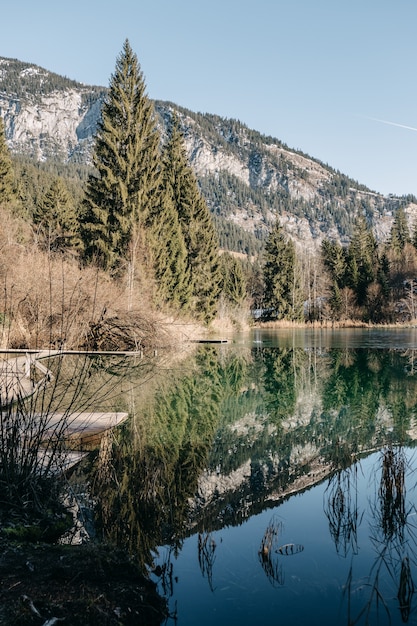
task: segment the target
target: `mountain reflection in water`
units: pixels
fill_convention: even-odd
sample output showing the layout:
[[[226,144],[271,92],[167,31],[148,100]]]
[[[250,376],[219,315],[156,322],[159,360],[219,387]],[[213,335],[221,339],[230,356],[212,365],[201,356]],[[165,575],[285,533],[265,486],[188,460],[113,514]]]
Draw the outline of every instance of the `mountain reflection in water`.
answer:
[[[154,380],[152,393],[144,394],[140,386],[130,399],[136,415],[101,450],[93,481],[99,520],[105,538],[129,549],[147,565],[172,611],[167,623],[188,626],[192,624],[386,624],[417,623],[415,586],[417,557],[415,491],[415,456],[417,388],[416,330],[400,332],[385,331],[285,333],[259,332],[227,345],[203,345],[187,363]]]

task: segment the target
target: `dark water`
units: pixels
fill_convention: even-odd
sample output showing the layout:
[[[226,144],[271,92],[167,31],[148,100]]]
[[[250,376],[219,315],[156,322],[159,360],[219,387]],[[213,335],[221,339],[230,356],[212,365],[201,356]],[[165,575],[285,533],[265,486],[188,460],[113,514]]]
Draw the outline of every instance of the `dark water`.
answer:
[[[226,345],[204,346],[185,364],[170,368],[145,392],[142,388],[131,393],[136,415],[113,450],[108,470],[105,461],[94,484],[100,497],[99,511],[105,536],[131,550],[146,563],[161,595],[165,597],[172,615],[165,623],[181,625],[244,625],[417,624],[416,598],[417,568],[416,450],[417,426],[417,330],[358,331],[256,332]]]

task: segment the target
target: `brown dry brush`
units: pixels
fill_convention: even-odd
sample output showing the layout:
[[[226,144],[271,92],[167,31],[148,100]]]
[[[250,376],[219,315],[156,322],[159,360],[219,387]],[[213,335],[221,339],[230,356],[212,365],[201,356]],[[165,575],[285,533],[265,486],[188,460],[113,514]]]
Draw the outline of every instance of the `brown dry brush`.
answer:
[[[161,326],[155,320],[138,313],[126,312],[121,312],[111,317],[106,317],[105,312],[102,315],[96,322],[92,322],[85,337],[83,347],[89,350],[110,351],[140,351],[155,350],[161,342],[163,336],[168,342],[168,336],[163,330]]]
[[[128,265],[120,267],[118,273],[112,276],[91,265],[87,267],[80,267],[77,251],[54,252],[42,250],[38,247],[30,225],[12,214],[0,206],[0,349],[34,349],[43,348],[109,350],[143,350],[159,348],[175,341],[187,339],[187,334],[195,332],[190,321],[179,319],[177,311],[159,307],[157,313],[156,294],[157,289],[148,258],[139,259],[133,281]]]
[[[122,279],[112,278],[94,267],[80,268],[76,258],[48,254],[33,248],[10,246],[2,247],[0,238],[0,348],[53,348],[107,350],[135,350],[155,344],[157,336],[161,331],[157,327],[156,318],[152,308],[152,297],[148,294],[145,302],[141,295],[143,291],[139,283],[135,292],[137,296],[131,311],[127,311],[128,306],[126,289]]]

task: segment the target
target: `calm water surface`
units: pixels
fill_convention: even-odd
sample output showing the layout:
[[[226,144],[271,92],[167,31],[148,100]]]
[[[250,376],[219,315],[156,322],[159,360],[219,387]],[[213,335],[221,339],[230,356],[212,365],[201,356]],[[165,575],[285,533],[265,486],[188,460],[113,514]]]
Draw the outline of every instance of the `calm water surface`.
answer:
[[[105,535],[141,555],[170,610],[169,625],[251,625],[417,624],[416,596],[417,574],[416,441],[417,433],[417,329],[371,331],[365,329],[345,331],[256,331],[225,345],[205,345],[185,364],[168,370],[147,395],[131,393],[136,414],[111,463],[112,473],[103,470],[96,485],[102,499],[99,509]]]

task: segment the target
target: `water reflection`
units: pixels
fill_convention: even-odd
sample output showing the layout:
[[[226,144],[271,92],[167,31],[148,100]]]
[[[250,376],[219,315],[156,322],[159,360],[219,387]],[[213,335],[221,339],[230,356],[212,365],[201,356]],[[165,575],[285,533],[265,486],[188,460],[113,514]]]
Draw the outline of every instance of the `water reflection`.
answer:
[[[346,558],[350,551],[356,555],[358,551],[358,527],[361,522],[362,516],[359,511],[358,502],[358,463],[354,461],[353,465],[345,470],[338,470],[330,479],[325,493],[324,510],[329,523],[329,532],[334,542],[337,553]]]
[[[261,565],[268,579],[274,587],[276,585],[282,586],[284,583],[284,576],[282,563],[277,556],[279,542],[283,529],[283,523],[275,516],[273,516],[265,531],[258,554]]]
[[[402,623],[412,618],[415,604],[416,538],[412,451],[416,435],[417,382],[413,334],[401,338],[378,334],[375,348],[350,348],[342,335],[315,343],[316,338],[279,341],[272,335],[258,336],[256,343],[239,342],[237,346],[203,346],[184,367],[168,371],[154,383],[153,393],[134,392],[131,398],[134,416],[99,455],[93,485],[98,504],[97,513],[104,538],[128,548],[148,565],[163,594],[173,602],[173,611],[179,624],[195,624],[196,595],[207,609],[199,612],[199,623],[213,623],[215,612],[224,622],[273,624],[278,610],[285,624],[375,623],[389,617],[392,623]],[[303,598],[303,607],[290,604],[295,592]],[[396,347],[381,349],[382,342]]]
[[[389,445],[378,453],[374,466],[373,496],[369,501],[369,507],[358,515],[358,510],[355,506],[354,523],[355,533],[351,534],[351,516],[349,505],[346,509],[346,498],[334,499],[330,495],[328,506],[337,520],[348,518],[348,523],[342,524],[343,548],[351,544],[351,536],[355,537],[354,546],[358,546],[357,538],[358,518],[361,523],[366,511],[368,515],[367,528],[369,545],[373,548],[374,557],[369,560],[369,571],[361,578],[355,575],[356,560],[352,557],[344,590],[344,597],[347,608],[348,624],[373,623],[375,619],[385,617],[391,623],[400,623],[398,612],[403,623],[408,622],[412,609],[415,590],[412,571],[417,567],[417,540],[415,520],[416,512],[414,498],[407,500],[406,487],[406,476],[410,480],[414,471],[403,447]],[[350,468],[342,472],[344,483],[349,482]],[[338,534],[332,533],[337,549],[340,544]],[[361,602],[357,598],[359,588],[361,592]],[[332,517],[328,515],[332,531]],[[344,557],[349,553],[345,548]],[[357,555],[357,549],[351,552]],[[363,540],[362,545],[368,545]]]
[[[207,578],[208,583],[211,591],[214,591],[213,582],[213,569],[215,558],[216,543],[213,537],[210,533],[198,533],[198,559],[201,572],[203,577]]]

